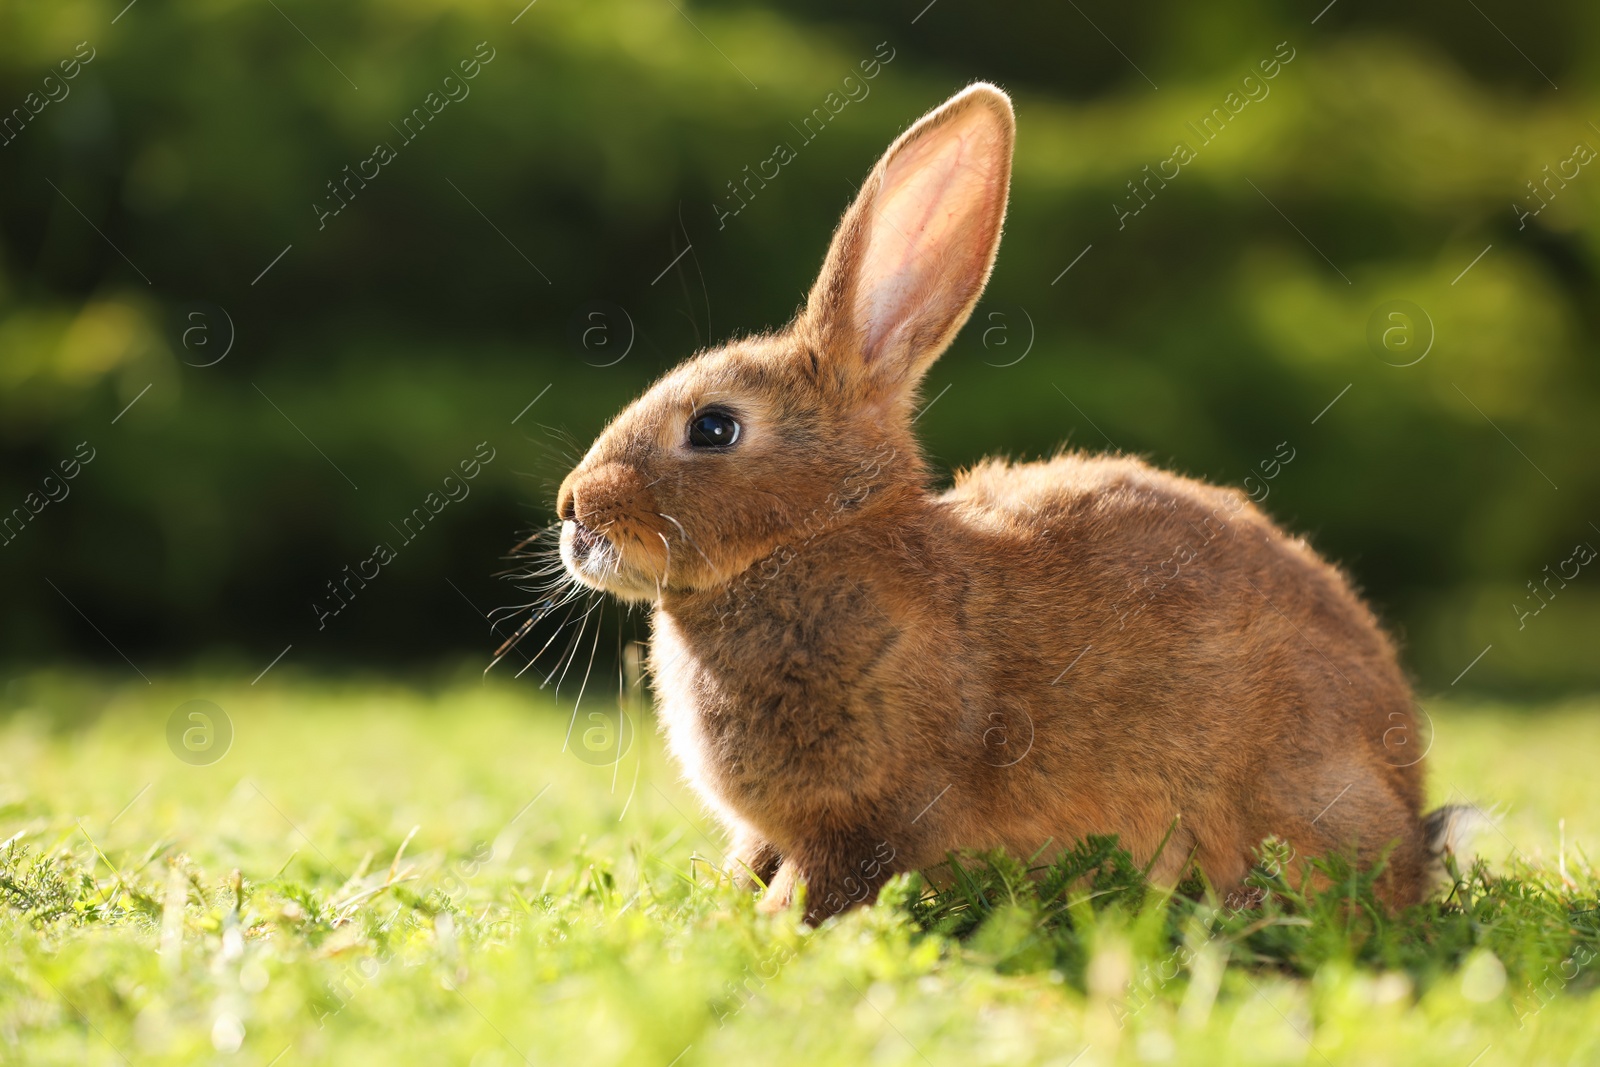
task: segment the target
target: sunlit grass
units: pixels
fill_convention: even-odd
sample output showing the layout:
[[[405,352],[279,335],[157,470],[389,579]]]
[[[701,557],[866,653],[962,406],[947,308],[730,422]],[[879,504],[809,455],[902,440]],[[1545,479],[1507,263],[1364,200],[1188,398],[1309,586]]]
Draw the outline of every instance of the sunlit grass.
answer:
[[[1595,980],[1600,941],[1593,854],[1600,787],[1589,769],[1600,740],[1600,708],[1589,702],[1551,709],[1435,705],[1434,797],[1498,805],[1505,814],[1481,842],[1487,868],[1466,872],[1453,900],[1393,919],[1366,907],[1361,879],[1345,879],[1340,898],[1302,902],[1284,879],[1260,875],[1273,892],[1266,907],[1245,913],[1148,890],[1114,852],[1090,844],[1054,878],[1027,879],[1018,860],[968,860],[950,889],[936,896],[912,878],[894,883],[881,903],[815,931],[755,913],[751,897],[718,882],[706,862],[723,844],[665,759],[647,721],[619,763],[599,766],[575,757],[589,709],[563,752],[570,720],[527,688],[459,681],[420,687],[373,680],[319,681],[282,674],[255,687],[196,677],[122,686],[41,673],[11,683],[0,720],[0,842],[0,965],[0,1063],[582,1063],[586,1065],[947,1063],[1581,1063],[1600,1059]],[[224,708],[236,734],[221,761],[192,767],[168,749],[167,717],[196,697]]]

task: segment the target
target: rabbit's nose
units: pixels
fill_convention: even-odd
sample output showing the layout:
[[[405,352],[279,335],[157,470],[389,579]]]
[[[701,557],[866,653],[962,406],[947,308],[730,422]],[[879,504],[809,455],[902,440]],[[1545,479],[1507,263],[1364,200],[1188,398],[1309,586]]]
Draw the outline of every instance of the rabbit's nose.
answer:
[[[616,521],[637,518],[641,510],[648,512],[644,478],[640,472],[625,464],[609,462],[568,475],[558,494],[557,511],[561,520],[596,527]]]

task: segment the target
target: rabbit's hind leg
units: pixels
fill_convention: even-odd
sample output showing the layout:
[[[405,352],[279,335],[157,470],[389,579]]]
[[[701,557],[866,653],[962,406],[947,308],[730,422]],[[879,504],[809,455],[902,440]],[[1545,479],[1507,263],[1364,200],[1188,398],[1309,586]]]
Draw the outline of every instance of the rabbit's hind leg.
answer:
[[[1418,902],[1426,887],[1429,855],[1420,816],[1396,790],[1388,776],[1368,768],[1349,765],[1324,769],[1313,784],[1298,795],[1299,802],[1281,825],[1271,831],[1290,842],[1290,856],[1308,857],[1341,854],[1353,857],[1363,870],[1369,870],[1382,859],[1384,866],[1375,886],[1378,896],[1394,909]],[[1313,893],[1329,888],[1329,880],[1319,872],[1313,872],[1309,887]],[[1297,885],[1302,869],[1292,861],[1285,875]]]

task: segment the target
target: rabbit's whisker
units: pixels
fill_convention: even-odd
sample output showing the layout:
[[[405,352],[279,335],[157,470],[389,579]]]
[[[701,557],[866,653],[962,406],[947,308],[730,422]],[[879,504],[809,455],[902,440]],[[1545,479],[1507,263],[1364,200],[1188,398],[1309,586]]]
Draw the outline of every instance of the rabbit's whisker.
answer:
[[[655,580],[659,596],[661,578],[664,578],[670,575],[670,570],[671,554],[670,543],[663,533],[657,531],[657,535],[661,540],[666,551],[666,561],[663,567],[661,577]]]
[[[597,618],[595,626],[595,635],[591,648],[591,652],[583,680],[574,703],[574,707],[566,738],[563,745],[563,752],[570,739],[573,728],[575,727],[582,699],[592,672],[599,641],[603,627]],[[602,597],[596,603],[603,603]],[[557,691],[559,694],[559,682]]]
[[[651,512],[672,523],[677,529],[681,538],[698,553],[708,566],[715,570],[714,566],[709,558],[693,539],[689,537],[680,522],[673,516],[658,512]]]
[[[541,683],[540,688],[544,689],[559,672],[560,676],[556,681],[556,693],[560,689],[575,657],[576,650],[580,643],[590,617],[603,601],[603,597],[596,593],[589,607],[578,620],[578,626],[573,639],[558,661],[557,665]]]
[[[569,609],[567,614],[541,648],[533,655],[525,666],[517,672],[516,677],[520,678],[550,647],[569,625],[572,618],[573,609]],[[562,606],[572,598],[568,598],[562,605],[556,605],[556,607]],[[555,610],[554,606],[551,610]]]
[[[485,675],[504,658],[506,654],[515,649],[524,636],[529,632],[539,619],[539,615],[530,615],[512,636],[502,643],[495,653],[491,662],[484,670]]]

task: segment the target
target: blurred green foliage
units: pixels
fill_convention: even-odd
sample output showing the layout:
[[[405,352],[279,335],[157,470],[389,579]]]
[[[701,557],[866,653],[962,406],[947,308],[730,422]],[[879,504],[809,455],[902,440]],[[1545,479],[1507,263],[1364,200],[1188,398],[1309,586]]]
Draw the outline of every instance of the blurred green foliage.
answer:
[[[781,324],[801,299],[852,189],[896,131],[970,79],[990,78],[1015,94],[1020,134],[1010,221],[995,276],[973,322],[930,375],[923,433],[938,462],[952,468],[989,453],[1121,447],[1196,476],[1257,487],[1268,511],[1350,569],[1402,640],[1425,689],[1443,689],[1488,645],[1460,685],[1560,689],[1600,684],[1600,574],[1550,580],[1582,541],[1600,546],[1595,275],[1600,177],[1572,161],[1577,144],[1595,146],[1600,14],[1592,5],[1420,2],[1398,12],[1351,3],[1085,5],[603,2],[343,4],[68,0],[0,8],[0,188],[0,510],[64,494],[6,536],[0,639],[12,659],[83,655],[141,663],[215,654],[258,669],[289,642],[309,660],[413,658],[491,646],[480,613],[517,597],[491,575],[518,532],[546,523],[554,484],[605,419],[663,369],[716,338]],[[498,458],[325,630],[311,605],[486,440]],[[775,179],[745,186],[738,215],[721,215],[778,143],[796,151]],[[96,456],[72,481],[44,484],[83,441]],[[1183,140],[1195,154],[1174,177],[1145,184]],[[1269,483],[1260,476],[1283,441],[1296,455]],[[1398,299],[1422,310],[1398,321],[1374,315]],[[808,140],[799,127],[819,108],[828,119]],[[1260,61],[1293,54],[1267,82]],[[460,63],[493,53],[467,81]],[[861,62],[892,55],[867,82]]]

